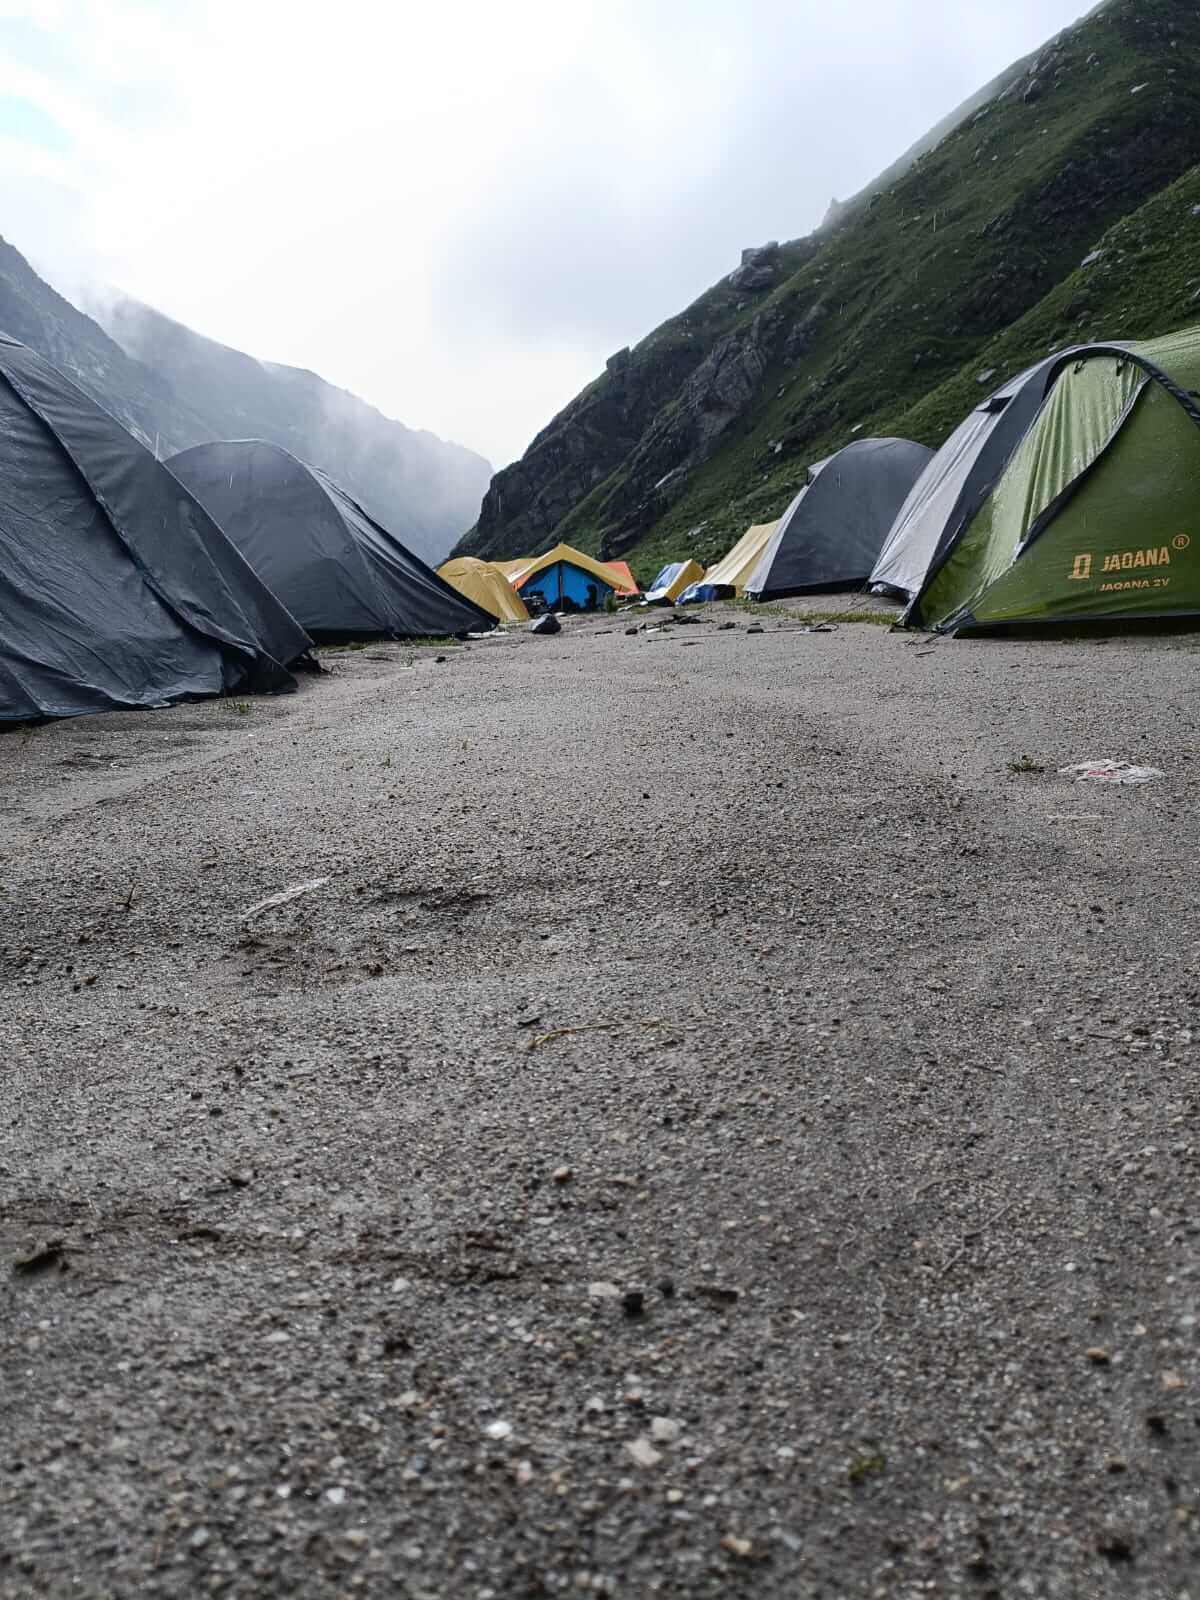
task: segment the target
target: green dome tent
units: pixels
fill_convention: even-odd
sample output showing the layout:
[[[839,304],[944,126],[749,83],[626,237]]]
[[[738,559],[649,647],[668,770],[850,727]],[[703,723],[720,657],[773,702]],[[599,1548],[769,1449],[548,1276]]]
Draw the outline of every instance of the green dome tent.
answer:
[[[905,615],[907,624],[949,633],[1016,623],[1048,623],[1200,615],[1200,339],[1200,326],[1152,342],[1082,347],[1065,355],[1047,387],[1047,398],[984,500],[939,555]]]

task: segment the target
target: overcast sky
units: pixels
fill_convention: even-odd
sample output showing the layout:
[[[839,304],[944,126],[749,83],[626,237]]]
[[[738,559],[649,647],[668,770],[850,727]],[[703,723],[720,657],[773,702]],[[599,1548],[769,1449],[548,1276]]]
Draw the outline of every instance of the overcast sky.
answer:
[[[0,0],[0,231],[73,298],[88,275],[116,285],[203,332],[264,358],[310,367],[404,421],[466,443],[503,465],[624,345],[633,343],[736,265],[741,247],[810,231],[833,196],[852,194],[963,98],[1086,9],[1084,0],[503,0]]]

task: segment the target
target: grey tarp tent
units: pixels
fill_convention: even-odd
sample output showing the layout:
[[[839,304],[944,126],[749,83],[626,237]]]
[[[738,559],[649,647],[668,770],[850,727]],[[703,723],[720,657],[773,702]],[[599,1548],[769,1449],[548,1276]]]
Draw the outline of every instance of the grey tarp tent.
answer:
[[[809,479],[786,510],[743,589],[746,597],[758,600],[858,586],[866,582],[898,510],[933,455],[926,447],[904,439],[859,440],[809,469]]]
[[[976,514],[1042,406],[1055,374],[1073,351],[1061,351],[1027,369],[1004,385],[968,415],[927,465],[898,514],[869,578],[873,589],[907,598],[919,591],[931,569]]]
[[[0,722],[160,705],[174,700],[244,689],[294,688],[287,666],[307,653],[311,640],[263,584],[197,502],[147,449],[44,358],[0,333]]]
[[[379,524],[326,475],[275,444],[254,440],[217,442],[195,446],[170,459],[170,468],[217,520],[248,561],[316,639],[344,638],[443,636],[494,628],[496,620],[438,575]]]

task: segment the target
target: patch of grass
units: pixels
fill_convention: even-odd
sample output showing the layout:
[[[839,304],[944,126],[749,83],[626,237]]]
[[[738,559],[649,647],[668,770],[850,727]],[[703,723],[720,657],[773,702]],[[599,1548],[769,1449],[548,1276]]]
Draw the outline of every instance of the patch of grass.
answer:
[[[254,708],[250,702],[239,700],[226,700],[221,703],[226,711],[239,716],[249,716]]]
[[[1045,765],[1035,762],[1027,755],[1022,754],[1019,758],[1007,762],[1007,770],[1014,774],[1043,774],[1046,770]]]
[[[847,1468],[847,1476],[851,1484],[859,1486],[882,1474],[886,1467],[886,1457],[878,1447],[872,1443],[865,1445],[855,1452]]]
[[[891,628],[897,621],[901,612],[887,612],[874,609],[802,610],[773,606],[741,598],[726,603],[762,621],[777,616],[809,626],[823,623],[837,625],[860,623]]]

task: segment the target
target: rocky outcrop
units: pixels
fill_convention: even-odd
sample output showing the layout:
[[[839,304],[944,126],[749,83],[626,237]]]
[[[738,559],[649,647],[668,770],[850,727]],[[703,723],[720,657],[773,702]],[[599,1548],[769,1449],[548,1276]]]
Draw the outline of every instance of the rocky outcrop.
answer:
[[[776,285],[779,248],[778,240],[766,245],[743,250],[740,265],[730,276],[728,281],[733,288],[756,293]]]
[[[760,391],[767,369],[777,350],[784,313],[778,307],[766,307],[749,325],[721,339],[684,385],[678,399],[659,416],[633,452],[621,477],[592,508],[592,517],[601,529],[601,555],[610,558],[626,552],[685,490],[691,471],[711,459],[727,432],[746,411]]]

